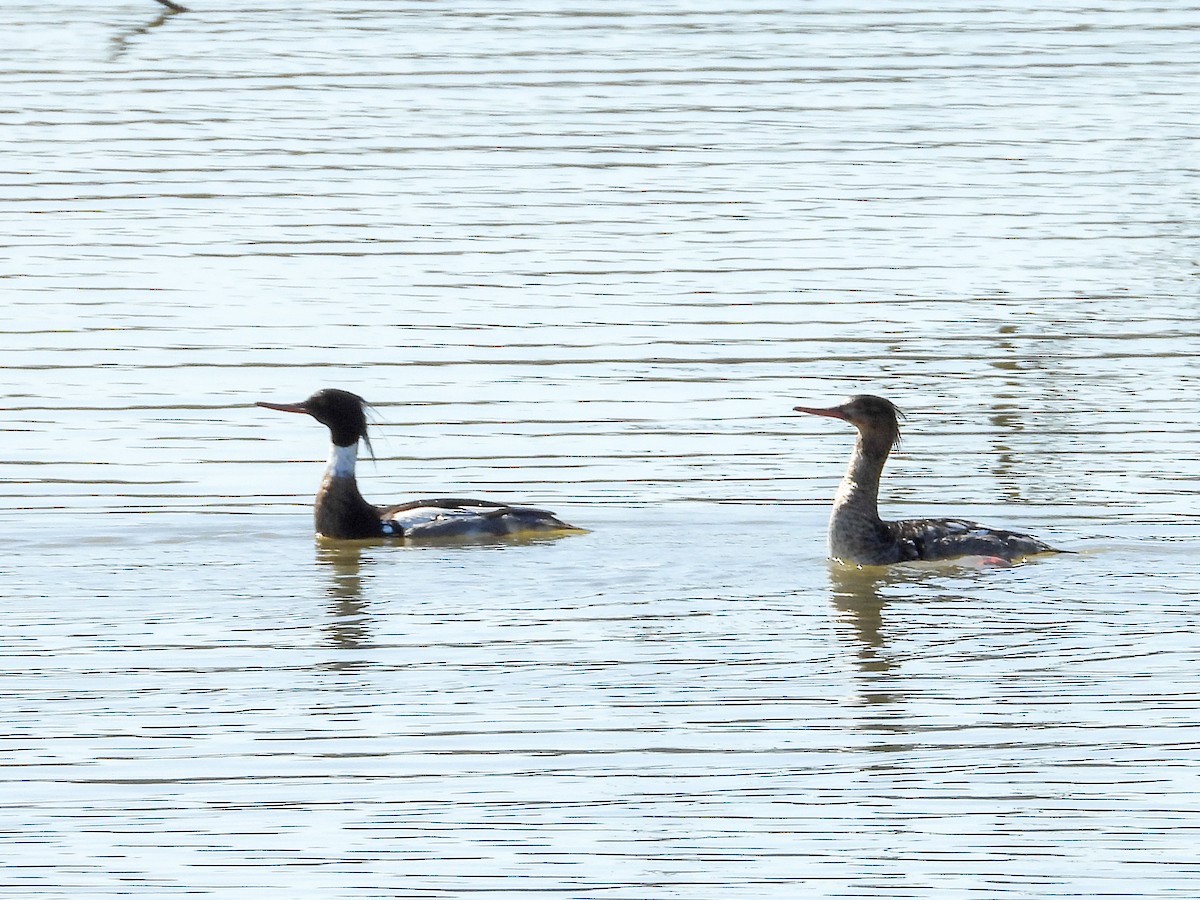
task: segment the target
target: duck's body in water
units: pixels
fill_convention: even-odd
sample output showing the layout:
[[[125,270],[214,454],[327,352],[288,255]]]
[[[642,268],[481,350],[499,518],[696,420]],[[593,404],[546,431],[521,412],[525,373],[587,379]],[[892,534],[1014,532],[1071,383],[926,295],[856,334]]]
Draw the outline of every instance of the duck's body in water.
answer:
[[[898,409],[886,399],[862,394],[841,405],[829,408],[794,407],[799,412],[841,419],[855,426],[859,434],[850,462],[835,497],[829,525],[829,556],[853,565],[884,565],[899,562],[923,560],[933,561],[975,556],[1011,562],[1041,553],[1062,552],[1034,537],[957,518],[939,518],[884,521],[878,514],[878,496],[881,473],[892,448],[899,442]]]
[[[478,540],[584,531],[564,522],[548,511],[491,501],[456,498],[422,499],[380,508],[363,499],[356,483],[355,469],[359,440],[369,443],[364,399],[352,393],[336,389],[323,389],[301,403],[285,404],[258,402],[257,406],[288,412],[308,414],[329,428],[333,446],[330,460],[316,498],[314,509],[315,530],[320,537],[341,539],[400,538],[409,541]]]

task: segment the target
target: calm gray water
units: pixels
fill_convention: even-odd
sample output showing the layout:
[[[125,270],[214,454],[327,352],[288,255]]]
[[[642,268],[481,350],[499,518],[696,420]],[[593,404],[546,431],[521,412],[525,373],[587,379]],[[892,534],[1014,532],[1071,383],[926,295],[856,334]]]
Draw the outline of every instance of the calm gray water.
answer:
[[[1144,3],[920,4],[688,4],[190,0],[191,12],[170,15],[150,0],[7,2],[0,57],[0,539],[5,616],[0,645],[0,893],[23,897],[170,896],[672,898],[1200,897],[1200,423],[1197,91],[1200,6]],[[323,385],[354,389],[375,403],[375,462],[362,465],[363,493],[380,502],[441,493],[507,497],[549,507],[592,533],[555,541],[485,547],[317,547],[308,510],[327,450],[320,425],[252,407],[255,400],[297,401]],[[852,438],[840,424],[788,413],[863,391],[887,395],[908,411],[906,438],[884,481],[891,514],[955,513],[1032,531],[1079,553],[1018,566],[842,571],[824,562],[824,518]]]

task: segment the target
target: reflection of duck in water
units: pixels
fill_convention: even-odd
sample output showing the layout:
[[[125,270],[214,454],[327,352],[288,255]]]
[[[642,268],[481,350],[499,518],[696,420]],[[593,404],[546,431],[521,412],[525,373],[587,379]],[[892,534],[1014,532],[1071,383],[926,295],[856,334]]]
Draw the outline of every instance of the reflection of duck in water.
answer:
[[[884,672],[894,667],[887,654],[883,632],[883,610],[887,603],[886,590],[888,583],[880,575],[890,570],[878,568],[853,568],[848,566],[832,565],[829,569],[831,599],[839,614],[838,619],[853,629],[853,636],[858,642],[858,663],[864,672]],[[891,571],[904,572],[900,569]]]
[[[397,538],[413,541],[494,538],[583,531],[558,519],[551,512],[490,501],[451,498],[423,499],[383,508],[369,504],[360,494],[354,473],[360,439],[369,445],[364,400],[351,392],[325,388],[298,404],[257,403],[260,407],[310,415],[330,429],[333,446],[328,467],[316,498],[314,513],[316,532],[322,537],[340,539]]]
[[[858,437],[848,468],[835,497],[829,527],[829,556],[854,565],[878,565],[917,560],[944,560],[967,556],[979,556],[1011,561],[1041,553],[1060,551],[1029,535],[988,527],[971,521],[950,518],[883,521],[878,514],[878,495],[881,473],[891,450],[899,441],[898,409],[886,399],[862,394],[841,405],[829,408],[794,407],[796,411],[841,419],[857,427]]]
[[[339,649],[356,649],[366,646],[370,639],[368,603],[363,596],[364,581],[362,553],[365,545],[357,542],[324,542],[317,547],[317,564],[328,567],[331,579],[326,591],[331,600],[330,610],[331,618],[326,628],[332,644]],[[329,665],[333,668],[355,668],[363,664],[339,659]]]

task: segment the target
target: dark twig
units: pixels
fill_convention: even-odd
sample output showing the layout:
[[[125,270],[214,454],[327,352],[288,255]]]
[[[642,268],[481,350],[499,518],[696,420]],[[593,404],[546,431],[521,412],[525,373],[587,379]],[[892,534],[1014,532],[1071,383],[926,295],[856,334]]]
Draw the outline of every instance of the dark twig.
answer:
[[[184,12],[188,11],[188,8],[171,0],[156,0],[161,4],[171,10],[177,12]]]

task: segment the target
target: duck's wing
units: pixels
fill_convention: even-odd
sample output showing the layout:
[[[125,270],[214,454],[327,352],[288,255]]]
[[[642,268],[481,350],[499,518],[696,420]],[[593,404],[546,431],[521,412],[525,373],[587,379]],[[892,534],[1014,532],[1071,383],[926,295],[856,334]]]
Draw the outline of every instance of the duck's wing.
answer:
[[[474,539],[488,539],[540,532],[583,531],[564,522],[549,511],[490,501],[461,498],[434,498],[411,501],[379,510],[384,533],[409,540]]]
[[[1042,553],[1062,552],[1031,535],[989,527],[973,521],[960,519],[915,519],[886,523],[900,545],[905,560],[942,560],[968,556],[996,557],[1007,560],[1015,560]]]

